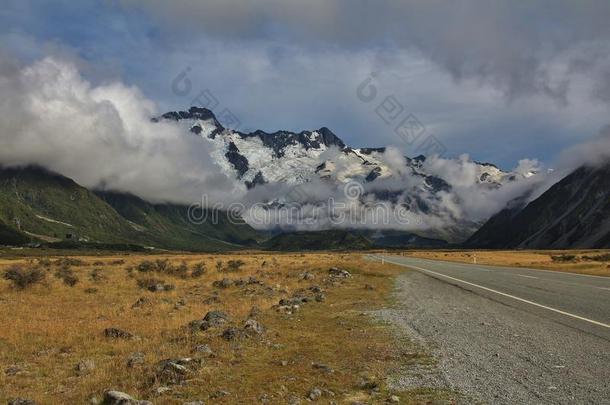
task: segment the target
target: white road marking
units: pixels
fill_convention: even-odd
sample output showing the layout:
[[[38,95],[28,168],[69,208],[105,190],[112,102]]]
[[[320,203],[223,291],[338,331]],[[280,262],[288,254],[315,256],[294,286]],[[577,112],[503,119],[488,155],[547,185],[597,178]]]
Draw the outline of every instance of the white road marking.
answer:
[[[528,278],[534,279],[538,279],[538,277],[530,276],[527,275],[517,274],[517,276]]]
[[[473,283],[453,277],[419,267],[398,262],[385,258],[385,261],[391,263],[405,267],[410,267],[424,272],[455,281],[478,288],[522,302],[570,317],[584,321],[601,327],[610,328],[610,325],[564,311],[521,298],[510,294],[505,293],[486,287]]]

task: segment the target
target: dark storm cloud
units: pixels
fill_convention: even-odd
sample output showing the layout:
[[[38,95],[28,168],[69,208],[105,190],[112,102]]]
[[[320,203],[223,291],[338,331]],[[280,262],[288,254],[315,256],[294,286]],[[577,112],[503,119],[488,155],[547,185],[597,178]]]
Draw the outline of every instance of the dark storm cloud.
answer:
[[[535,0],[526,2],[475,0],[449,2],[436,0],[374,1],[348,0],[325,1],[321,0],[305,1],[264,0],[253,2],[226,0],[165,2],[160,0],[125,0],[120,3],[127,8],[133,7],[149,13],[163,23],[173,33],[180,31],[201,32],[224,39],[241,40],[264,39],[288,41],[308,46],[335,44],[344,47],[358,49],[374,46],[395,46],[406,49],[416,49],[448,71],[457,80],[473,78],[500,88],[509,99],[538,92],[565,104],[570,83],[570,68],[560,72],[555,63],[578,64],[606,87],[608,80],[607,70],[600,72],[600,67],[610,67],[608,57],[600,58],[600,53],[608,56],[610,1]]]

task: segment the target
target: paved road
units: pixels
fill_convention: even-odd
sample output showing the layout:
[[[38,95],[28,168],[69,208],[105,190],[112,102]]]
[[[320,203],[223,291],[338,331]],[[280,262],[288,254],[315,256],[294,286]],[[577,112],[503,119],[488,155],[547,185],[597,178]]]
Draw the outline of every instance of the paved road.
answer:
[[[396,256],[384,256],[386,262],[402,265],[418,271],[406,273],[399,279],[397,297],[401,305],[398,309],[386,311],[382,316],[404,327],[408,332],[426,343],[439,358],[440,375],[431,377],[419,370],[413,375],[405,374],[401,380],[404,389],[420,385],[449,386],[487,403],[571,403],[610,404],[610,278],[528,269],[454,263]],[[379,261],[380,256],[371,256]]]

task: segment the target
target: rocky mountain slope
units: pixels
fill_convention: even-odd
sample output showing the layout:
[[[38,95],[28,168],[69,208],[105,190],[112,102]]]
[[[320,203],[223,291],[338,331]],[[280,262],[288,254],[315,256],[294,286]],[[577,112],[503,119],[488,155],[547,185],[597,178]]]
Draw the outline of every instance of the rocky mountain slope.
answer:
[[[232,173],[250,187],[260,184],[279,182],[293,184],[303,183],[318,178],[342,182],[353,180],[369,182],[388,178],[396,174],[383,157],[386,148],[350,148],[336,135],[326,127],[311,131],[304,131],[297,133],[286,131],[270,133],[259,131],[244,133],[223,127],[209,109],[192,107],[187,111],[169,112],[154,120],[168,120],[177,122],[188,131],[209,141],[213,148],[213,159],[228,173]],[[500,185],[511,180],[517,174],[503,171],[490,163],[478,163],[475,175],[478,182],[496,185]],[[443,180],[429,175],[422,169],[423,155],[412,159],[407,157],[407,168],[413,175],[425,178],[430,186],[439,189],[447,186]]]
[[[581,167],[560,181],[539,197],[525,206],[517,201],[494,216],[465,243],[469,247],[492,248],[610,248],[610,163],[600,168]]]

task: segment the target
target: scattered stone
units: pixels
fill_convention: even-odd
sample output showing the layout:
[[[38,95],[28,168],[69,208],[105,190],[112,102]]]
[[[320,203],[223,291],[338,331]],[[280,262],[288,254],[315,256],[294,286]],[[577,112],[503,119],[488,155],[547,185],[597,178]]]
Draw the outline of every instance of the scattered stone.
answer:
[[[165,386],[161,386],[156,388],[155,393],[157,395],[162,395],[171,391],[172,389],[169,387]]]
[[[288,365],[288,361],[284,360],[283,359],[280,363],[281,366],[286,366]]]
[[[129,368],[133,368],[137,366],[141,365],[145,363],[145,355],[141,352],[134,352],[132,353],[131,353],[127,360],[127,367]]]
[[[392,395],[391,397],[390,395],[389,402],[392,403],[398,403],[400,402],[400,398],[398,396],[394,395]]]
[[[316,294],[315,297],[316,302],[324,302],[326,299],[326,295],[322,293],[318,293],[320,294]]]
[[[78,362],[75,368],[78,375],[84,375],[89,373],[95,369],[95,362],[91,359],[85,359]]]
[[[176,359],[169,359],[163,360],[157,363],[157,378],[164,383],[171,384],[178,384],[183,383],[192,372],[201,365],[201,360],[190,358],[178,358]]]
[[[331,267],[328,272],[331,277],[340,278],[348,278],[352,277],[351,273],[346,270],[340,269],[336,267]]]
[[[190,327],[192,331],[196,331],[200,330],[205,331],[212,327],[217,327],[225,324],[231,321],[231,318],[225,312],[221,311],[211,311],[206,314],[202,320],[196,320],[189,323],[189,327]]]
[[[184,402],[182,405],[204,405],[206,404],[202,401],[197,400],[197,401]]]
[[[193,348],[193,352],[195,352],[205,354],[211,356],[214,354],[212,350],[209,345],[205,344],[201,344],[199,345],[198,345]]]
[[[369,284],[365,284],[364,289],[367,290],[375,290],[375,287]]]
[[[134,337],[134,335],[129,332],[116,328],[105,328],[104,333],[105,337],[110,338],[130,339]]]
[[[307,271],[301,274],[300,277],[303,280],[311,280],[315,279],[315,275],[312,273]]]
[[[313,388],[309,393],[307,397],[312,401],[316,401],[321,398],[322,395],[322,391],[318,388]]]
[[[8,405],[37,405],[37,403],[35,401],[27,399],[21,398],[13,398],[15,399],[11,399],[8,401]]]
[[[226,329],[225,329],[222,334],[222,338],[228,341],[232,341],[246,336],[246,333],[242,330],[235,327],[230,327]]]
[[[186,299],[182,298],[175,303],[174,308],[177,310],[181,309],[186,306]]]
[[[5,375],[10,376],[14,376],[22,373],[24,371],[23,370],[20,366],[16,365],[11,365],[5,369]]]
[[[325,364],[319,363],[312,363],[312,367],[315,369],[329,374],[334,372],[334,370],[329,366]]]
[[[135,399],[129,395],[123,392],[111,390],[109,390],[104,393],[103,405],[153,405],[150,401],[140,400]]]
[[[149,285],[147,289],[152,292],[157,292],[170,291],[175,289],[175,286],[171,284],[156,283],[156,284]]]
[[[216,399],[232,395],[230,393],[230,392],[223,390],[218,390],[211,394],[210,397],[212,399]]]
[[[245,322],[244,326],[244,330],[247,335],[252,336],[256,335],[260,335],[264,333],[265,329],[259,322],[253,319],[249,319]]]
[[[309,287],[309,291],[313,292],[314,293],[322,293],[323,291],[324,290],[320,287],[316,285]]]
[[[230,287],[234,285],[234,282],[231,280],[227,278],[225,278],[219,281],[214,281],[212,285],[213,285],[213,287],[225,289]]]
[[[140,308],[150,303],[150,301],[148,298],[144,297],[140,297],[131,307],[132,309],[139,308]]]

